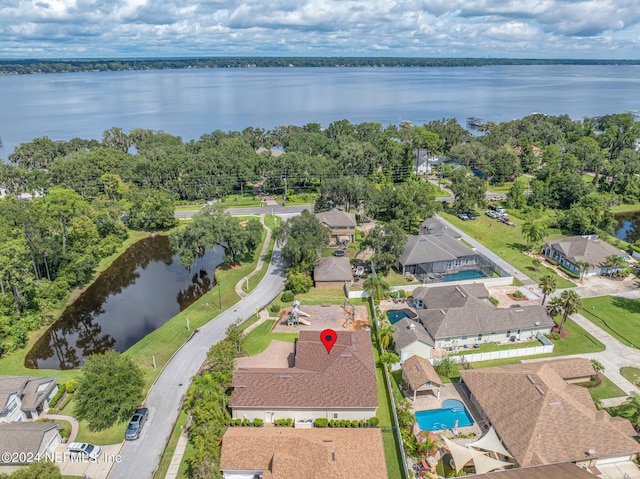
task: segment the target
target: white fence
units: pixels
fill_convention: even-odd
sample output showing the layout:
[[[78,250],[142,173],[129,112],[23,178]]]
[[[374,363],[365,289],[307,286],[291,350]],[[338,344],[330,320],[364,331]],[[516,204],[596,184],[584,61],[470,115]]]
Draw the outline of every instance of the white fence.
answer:
[[[542,345],[538,346],[503,350],[480,353],[476,353],[454,356],[447,356],[459,363],[463,357],[465,361],[470,362],[484,361],[489,360],[511,358],[544,354],[553,352],[554,344]]]

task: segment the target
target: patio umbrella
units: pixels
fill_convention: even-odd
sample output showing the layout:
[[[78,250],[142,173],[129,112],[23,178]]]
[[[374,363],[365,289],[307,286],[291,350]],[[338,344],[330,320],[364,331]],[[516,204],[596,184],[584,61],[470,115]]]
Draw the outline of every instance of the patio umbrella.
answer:
[[[471,460],[479,456],[483,456],[485,454],[478,450],[466,447],[458,444],[444,437],[444,440],[452,456],[455,466],[456,472],[458,472]]]
[[[473,460],[474,465],[476,474],[484,474],[497,469],[502,469],[508,466],[513,466],[513,464],[508,462],[498,460],[483,454],[482,455],[474,457]]]
[[[476,441],[467,445],[475,448],[493,452],[500,454],[507,457],[514,458],[506,449],[503,445],[492,426],[487,433],[477,441]]]

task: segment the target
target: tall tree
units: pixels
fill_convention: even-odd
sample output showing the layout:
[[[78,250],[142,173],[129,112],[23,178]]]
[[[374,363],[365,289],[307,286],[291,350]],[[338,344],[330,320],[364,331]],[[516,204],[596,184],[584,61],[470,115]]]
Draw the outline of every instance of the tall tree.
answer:
[[[543,296],[542,305],[544,305],[546,298],[551,294],[556,291],[557,285],[556,276],[548,274],[541,278],[539,282],[539,286],[543,292]]]
[[[627,399],[626,401],[619,406],[617,410],[620,416],[627,419],[635,426],[637,431],[640,424],[640,396],[637,392],[633,392]]]
[[[560,324],[559,328],[560,334],[563,330],[568,316],[577,312],[582,305],[581,298],[575,291],[571,290],[564,290],[561,294],[560,298],[562,302],[562,307],[563,311],[561,324]]]
[[[316,260],[319,258],[322,250],[329,242],[330,234],[330,230],[321,224],[310,211],[304,209],[300,215],[291,218],[274,229],[273,236],[279,244],[283,244],[282,253],[284,259],[288,262],[291,269],[297,272],[303,272],[310,273]]]
[[[144,374],[131,358],[111,350],[101,354],[90,355],[86,360],[81,370],[82,375],[78,381],[78,386],[75,396],[75,414],[78,419],[86,420],[90,431],[101,431],[110,427],[118,422],[126,421],[143,400]]]
[[[89,208],[88,204],[75,192],[71,190],[60,188],[51,188],[43,200],[47,214],[59,221],[62,244],[62,257],[66,256],[67,246],[67,229],[73,217],[79,214],[87,212]]]
[[[385,273],[393,266],[397,265],[399,257],[403,253],[407,238],[407,234],[397,222],[393,222],[385,224],[378,224],[372,229],[364,240],[361,245],[362,248],[373,248],[374,254],[371,258],[378,270]]]
[[[377,302],[386,297],[387,297],[390,291],[390,287],[388,283],[381,277],[376,274],[371,273],[373,274],[369,274],[363,285],[365,291],[369,293],[374,299]]]
[[[522,235],[527,242],[529,249],[533,250],[536,244],[540,243],[544,238],[546,234],[544,227],[537,222],[530,221],[523,223],[522,230]]]

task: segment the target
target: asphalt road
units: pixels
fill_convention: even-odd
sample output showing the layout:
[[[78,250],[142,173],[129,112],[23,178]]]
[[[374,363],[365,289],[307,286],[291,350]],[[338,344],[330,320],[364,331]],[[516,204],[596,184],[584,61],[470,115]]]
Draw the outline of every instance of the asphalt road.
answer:
[[[309,210],[313,212],[313,205],[289,206],[279,206],[252,207],[244,208],[230,208],[225,211],[233,215],[248,215],[271,214],[279,215],[294,214],[300,214],[305,209]],[[179,219],[189,219],[195,214],[200,212],[202,210],[190,210],[192,211],[177,212],[173,215]]]
[[[280,249],[276,245],[265,277],[255,289],[238,303],[218,316],[200,329],[173,357],[162,372],[148,395],[145,406],[149,408],[149,418],[144,427],[140,438],[135,441],[126,441],[121,452],[121,462],[116,464],[109,475],[109,479],[152,478],[160,460],[178,415],[184,397],[190,384],[191,380],[205,360],[207,352],[212,344],[224,339],[226,327],[239,317],[247,319],[256,313],[256,308],[262,308],[272,301],[283,288],[285,277],[284,265]],[[290,206],[286,208],[287,213],[293,213]]]

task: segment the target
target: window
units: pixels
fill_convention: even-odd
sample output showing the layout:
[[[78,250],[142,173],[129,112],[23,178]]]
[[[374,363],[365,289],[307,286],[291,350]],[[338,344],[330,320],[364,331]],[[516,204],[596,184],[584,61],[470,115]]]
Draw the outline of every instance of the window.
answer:
[[[461,260],[460,259],[456,259],[455,261],[455,265],[458,266],[462,265],[461,264]]]
[[[447,270],[451,270],[453,268],[453,264],[452,262],[448,262],[446,268]]]
[[[462,335],[461,340],[467,340],[468,337],[467,336],[463,336]]]
[[[336,419],[338,419],[339,413],[333,413],[333,417],[334,421]]]
[[[509,329],[506,333],[506,337],[509,338],[511,336],[511,332]]]
[[[17,409],[18,405],[18,401],[17,401],[15,396],[14,396],[12,401],[9,403],[8,410],[8,415],[9,415],[15,411]]]
[[[482,334],[481,332],[478,336],[478,339],[476,340],[481,341],[482,339]]]

